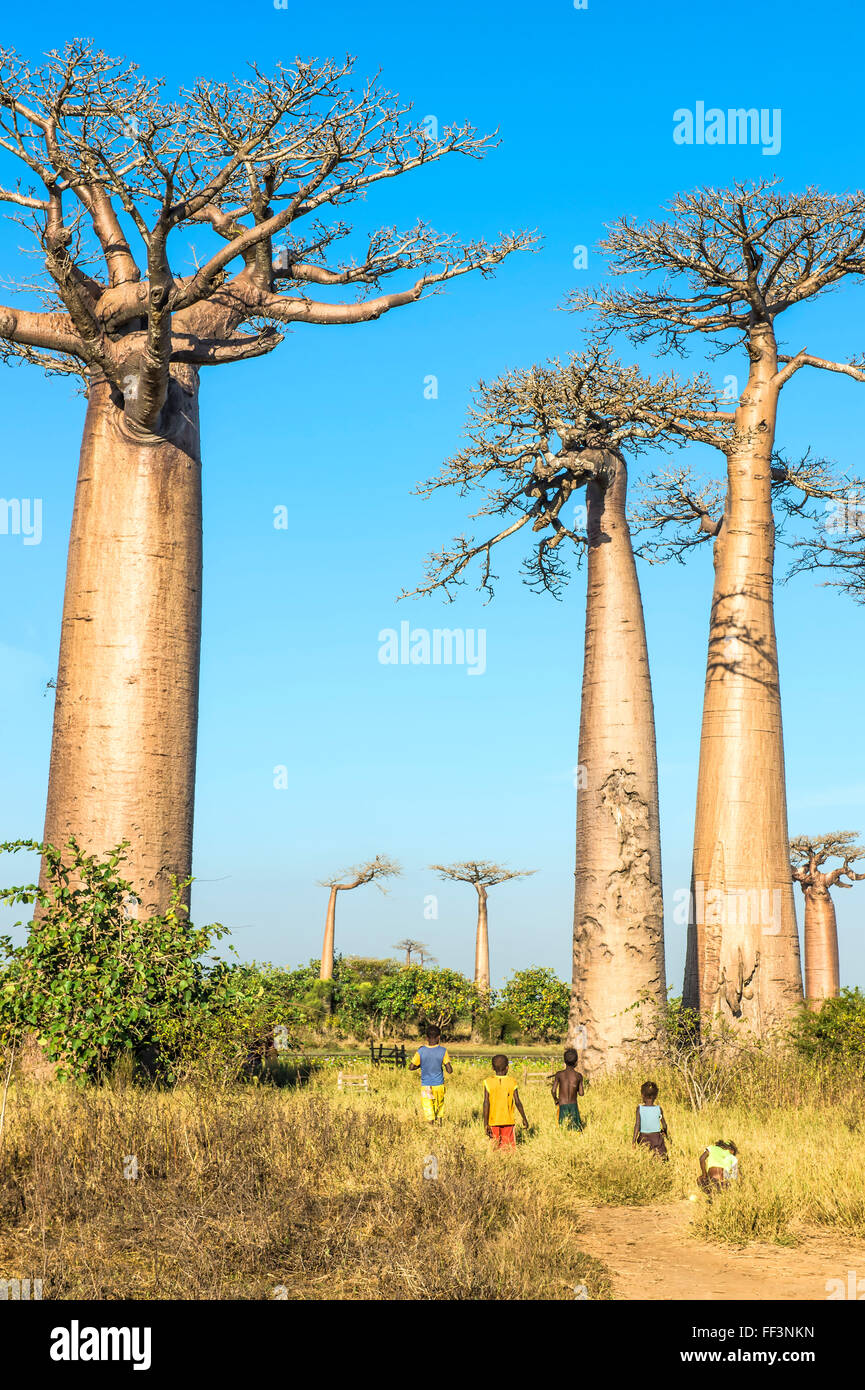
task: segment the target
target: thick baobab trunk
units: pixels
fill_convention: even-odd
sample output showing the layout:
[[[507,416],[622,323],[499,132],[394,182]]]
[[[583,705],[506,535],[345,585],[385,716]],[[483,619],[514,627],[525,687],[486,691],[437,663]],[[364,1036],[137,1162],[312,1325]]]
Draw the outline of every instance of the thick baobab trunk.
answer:
[[[474,982],[480,993],[488,994],[490,989],[490,974],[487,907],[487,892],[484,886],[480,884],[475,884],[478,895],[478,916],[477,925]]]
[[[196,374],[188,370],[182,386],[173,379],[158,434],[131,433],[104,380],[90,386],[70,540],[61,636],[44,840],[59,847],[73,834],[89,852],[106,853],[123,840],[131,842],[123,872],[134,886],[143,916],[165,909],[170,899],[172,873],[186,878],[191,867],[201,614],[201,474]]]
[[[771,497],[771,463],[777,407],[777,354],[772,330],[766,326],[752,332],[750,378],[738,409],[736,439],[728,458],[728,486],[724,520],[714,548],[715,572],[699,766],[690,923],[684,997],[685,1005],[742,1024],[760,1035],[787,1015],[802,999],[800,960],[789,859],[783,739],[773,600],[774,527]]]
[[[840,968],[835,907],[828,887],[822,885],[804,886],[803,893],[805,902],[804,934],[805,996],[811,1007],[819,1008],[824,999],[838,997],[840,993]]]
[[[599,477],[587,484],[588,575],[579,749],[573,969],[569,1042],[583,1042],[583,1060],[589,1070],[613,1067],[625,1059],[629,1043],[641,1038],[639,998],[648,998],[652,1010],[665,999],[665,978],[657,774],[653,705],[642,604],[626,514],[627,470],[622,457],[605,453]]]
[[[332,885],[330,889],[322,951],[320,973],[320,980],[329,980],[333,978],[334,958],[335,912],[338,888]]]

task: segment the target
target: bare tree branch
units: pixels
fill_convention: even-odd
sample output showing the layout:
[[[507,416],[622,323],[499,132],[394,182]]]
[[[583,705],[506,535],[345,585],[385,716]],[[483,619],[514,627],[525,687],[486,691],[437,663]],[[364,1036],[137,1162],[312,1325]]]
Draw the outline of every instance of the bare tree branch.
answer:
[[[858,836],[854,831],[838,831],[816,836],[797,836],[790,840],[792,878],[805,888],[818,885],[830,888],[835,886],[849,888],[853,881],[865,880],[865,873],[854,872],[852,864],[865,859],[865,846],[856,843]],[[822,867],[828,859],[841,858],[842,865],[824,872]],[[848,878],[850,882],[844,882],[844,878]]]
[[[406,233],[387,227],[372,230],[358,253],[353,229],[337,214],[348,203],[361,201],[372,187],[456,153],[479,159],[495,140],[463,124],[434,135],[375,80],[352,86],[352,61],[297,62],[270,75],[251,65],[246,76],[226,84],[201,80],[173,101],[165,99],[162,82],[145,81],[133,64],[115,60],[88,42],[76,40],[30,67],[12,49],[0,49],[0,155],[19,167],[19,178],[5,179],[0,201],[25,211],[49,278],[41,283],[51,314],[0,309],[0,336],[22,360],[34,360],[27,349],[55,356],[65,371],[71,358],[111,382],[132,426],[155,430],[175,371],[239,361],[271,351],[283,340],[277,325],[366,323],[442,288],[447,281],[473,271],[487,275],[512,251],[533,246],[534,236],[517,232],[493,242],[460,242],[419,223]],[[305,290],[313,284],[325,291],[354,286],[361,296],[353,303],[311,299]],[[146,250],[145,264],[136,263],[124,219],[132,223]],[[188,238],[193,231],[217,242],[200,255]],[[191,257],[192,273],[177,273],[176,255]],[[325,256],[343,239],[350,243],[344,258]],[[296,240],[292,226],[304,218],[309,236]],[[402,276],[408,280],[383,293],[380,282]],[[276,252],[274,237],[286,238]]]
[[[865,268],[865,196],[859,192],[839,199],[810,187],[800,194],[785,195],[777,190],[777,180],[764,180],[750,186],[737,181],[729,190],[703,189],[675,196],[670,206],[670,220],[639,225],[626,217],[616,222],[600,246],[609,254],[612,274],[656,277],[655,287],[628,291],[606,288],[572,293],[566,302],[569,309],[595,311],[607,331],[624,331],[636,343],[660,337],[663,351],[685,352],[687,338],[696,333],[711,337],[723,352],[742,340],[755,321],[773,322],[784,309],[828,290],[848,274],[861,274]]]
[[[541,537],[523,564],[528,582],[558,595],[570,572],[556,547],[570,540],[580,557],[586,539],[565,512],[576,491],[592,479],[603,479],[617,451],[625,444],[633,451],[685,442],[691,427],[702,429],[708,416],[720,417],[712,432],[729,427],[728,415],[715,410],[714,390],[705,375],[683,382],[670,373],[653,380],[618,362],[610,350],[594,340],[583,353],[528,369],[507,372],[489,384],[480,382],[466,424],[467,445],[443,466],[441,473],[417,490],[424,497],[443,487],[455,487],[461,496],[478,492],[482,502],[473,516],[517,517],[481,541],[460,535],[446,548],[428,557],[425,584],[399,597],[417,597],[440,589],[451,599],[451,589],[465,582],[464,573],[475,558],[482,557],[480,588],[493,595],[492,548],[528,524]]]
[[[388,892],[382,880],[392,877],[400,876],[402,872],[401,866],[387,855],[378,855],[374,858],[318,881],[320,885],[343,890],[350,890],[374,881],[381,892]]]
[[[462,861],[449,865],[432,864],[429,868],[438,873],[441,878],[453,881],[465,882],[485,888],[521,877],[533,875],[536,871],[518,871],[510,870],[504,866],[490,861]]]

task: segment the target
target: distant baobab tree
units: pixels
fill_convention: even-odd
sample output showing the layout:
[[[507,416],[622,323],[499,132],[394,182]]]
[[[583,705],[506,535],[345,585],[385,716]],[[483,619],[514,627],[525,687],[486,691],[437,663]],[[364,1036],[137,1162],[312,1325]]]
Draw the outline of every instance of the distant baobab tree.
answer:
[[[437,133],[372,81],[351,86],[352,61],[301,61],[268,76],[254,65],[230,83],[200,79],[173,102],[131,65],[77,39],[33,66],[9,49],[0,50],[0,154],[13,168],[0,200],[13,206],[33,240],[42,270],[18,285],[43,300],[45,311],[0,306],[0,357],[84,378],[87,406],[66,579],[44,840],[63,846],[72,833],[94,854],[129,842],[128,875],[148,912],[166,910],[173,875],[186,879],[191,861],[201,610],[201,469],[198,402],[200,372],[271,353],[291,326],[367,324],[398,308],[417,303],[466,272],[488,273],[511,252],[533,242],[525,233],[463,244],[419,222],[403,231],[387,226],[356,234],[341,218],[373,188],[453,154],[481,158],[492,142],[466,124]]]
[[[432,959],[429,948],[426,943],[420,942],[407,937],[394,945],[394,949],[405,952],[405,967],[411,966],[411,958],[414,953],[418,956],[422,964],[425,959]]]
[[[815,837],[799,836],[790,841],[792,877],[801,887],[805,904],[804,931],[805,995],[809,1004],[818,1008],[824,999],[840,995],[840,972],[836,915],[831,890],[836,887],[850,888],[853,881],[865,880],[865,873],[856,873],[851,866],[865,858],[865,847],[856,843],[858,837],[854,831],[831,833]],[[822,866],[830,859],[841,859],[841,866],[825,871]]]
[[[330,888],[322,952],[320,971],[320,980],[330,980],[333,975],[336,898],[339,891],[350,891],[370,882],[375,882],[377,888],[384,893],[388,892],[382,880],[400,875],[402,871],[400,865],[386,856],[378,854],[375,858],[319,881],[320,885]]]
[[[488,861],[465,861],[447,865],[434,864],[430,866],[442,879],[473,884],[477,892],[478,904],[474,982],[481,995],[490,995],[490,973],[487,905],[487,889],[510,880],[534,874],[536,871],[515,871]]]
[[[657,766],[652,692],[642,602],[626,512],[628,477],[626,454],[674,442],[679,438],[666,422],[710,409],[715,392],[706,378],[680,382],[671,373],[651,380],[618,362],[610,350],[595,342],[566,360],[508,372],[477,389],[466,426],[467,444],[421,492],[425,494],[445,485],[479,494],[482,501],[472,517],[501,517],[499,531],[479,540],[463,537],[430,558],[422,594],[463,584],[469,563],[479,558],[481,587],[493,594],[493,549],[521,530],[536,537],[524,565],[526,581],[559,597],[573,567],[588,557],[582,698],[580,708],[572,990],[569,1031],[592,1068],[621,1062],[626,1045],[642,1035],[635,1003],[642,998],[660,1008],[666,991]],[[576,500],[585,497],[585,522],[577,522]]]
[[[714,355],[742,348],[743,388],[726,413],[714,411],[710,417],[726,460],[724,508],[715,525],[707,524],[703,536],[713,547],[714,575],[700,756],[684,1003],[760,1033],[788,1015],[802,999],[802,982],[789,856],[784,758],[773,588],[775,536],[772,500],[779,398],[803,369],[819,369],[865,382],[865,366],[817,357],[803,348],[787,355],[776,338],[778,317],[793,308],[799,323],[806,302],[865,272],[865,197],[859,192],[838,198],[811,188],[785,196],[772,181],[677,195],[665,220],[639,224],[625,216],[601,243],[615,275],[637,275],[636,289],[608,287],[573,294],[569,307],[592,311],[604,333],[623,332],[635,343],[659,341],[663,350],[684,353],[694,340],[710,343]],[[757,905],[743,925],[740,912],[719,912],[716,905],[744,900]],[[771,904],[769,921],[761,904]]]

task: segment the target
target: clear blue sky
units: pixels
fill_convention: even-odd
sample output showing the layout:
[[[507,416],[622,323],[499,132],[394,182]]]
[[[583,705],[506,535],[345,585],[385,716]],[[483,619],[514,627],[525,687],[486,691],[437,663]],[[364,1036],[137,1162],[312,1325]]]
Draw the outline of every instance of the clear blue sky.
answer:
[[[457,448],[468,394],[476,380],[579,345],[580,322],[556,310],[569,288],[604,278],[600,255],[576,272],[572,248],[597,243],[605,223],[624,212],[648,218],[677,190],[779,173],[789,189],[812,183],[838,193],[862,183],[860,70],[865,24],[857,4],[729,3],[720,8],[605,0],[480,4],[310,6],[251,0],[242,9],[153,3],[148,10],[89,3],[75,15],[53,0],[7,13],[4,41],[32,57],[82,32],[176,86],[202,76],[225,80],[249,58],[265,67],[300,56],[356,55],[358,75],[376,72],[424,115],[500,130],[500,146],[482,163],[454,158],[374,192],[353,214],[359,228],[425,219],[466,239],[531,225],[545,236],[541,253],[511,258],[494,280],[466,277],[443,295],[361,327],[297,329],[271,358],[204,373],[205,587],[194,916],[230,925],[242,956],[292,963],[318,953],[327,894],[315,880],[378,851],[401,859],[406,872],[386,898],[367,887],[341,900],[337,949],[383,955],[405,934],[427,941],[442,964],[472,969],[475,896],[469,888],[439,885],[427,863],[488,856],[538,873],[494,891],[490,907],[493,983],[524,963],[548,964],[569,975],[576,763],[584,588],[578,578],[560,604],[521,585],[516,549],[500,557],[498,595],[488,607],[468,588],[455,603],[395,604],[396,593],[419,578],[424,555],[463,528],[465,503],[445,495],[423,503],[410,490]],[[22,367],[0,372],[3,419],[2,495],[44,499],[42,544],[0,535],[0,835],[41,835],[53,700],[42,692],[56,668],[66,550],[84,405],[65,382]],[[860,732],[864,611],[806,578],[777,594],[791,833],[865,827],[865,773]],[[708,549],[687,566],[641,571],[657,711],[670,982],[680,986],[685,929],[671,920],[676,891],[688,885],[711,570]],[[779,442],[793,452],[807,447],[860,471],[864,387],[802,371],[784,395]],[[417,625],[486,629],[486,673],[473,679],[460,667],[380,665],[377,633],[406,619]],[[697,104],[781,110],[781,149],[674,144],[673,111]],[[850,286],[785,320],[791,346],[838,358],[862,351],[863,289]],[[839,896],[843,980],[865,984],[865,884]],[[20,231],[0,232],[2,275],[17,274]],[[743,368],[733,354],[710,368],[720,377]],[[273,529],[273,507],[289,507],[288,530]],[[438,920],[424,919],[424,898],[439,894]],[[438,399],[424,399],[424,378],[438,376]],[[288,789],[273,787],[276,766],[288,768]],[[21,882],[25,866],[15,863],[5,877]]]

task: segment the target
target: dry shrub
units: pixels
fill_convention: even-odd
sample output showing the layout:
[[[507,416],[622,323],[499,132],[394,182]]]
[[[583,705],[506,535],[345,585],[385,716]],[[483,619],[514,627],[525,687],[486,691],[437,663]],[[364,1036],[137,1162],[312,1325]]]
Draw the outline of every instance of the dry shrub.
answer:
[[[586,1283],[592,1297],[608,1297],[609,1285],[600,1266],[579,1252],[574,1211],[552,1205],[533,1190],[523,1170],[458,1132],[440,1131],[432,1141],[422,1127],[361,1098],[346,1105],[319,1094],[258,1087],[165,1093],[129,1087],[81,1091],[59,1086],[48,1091],[18,1090],[7,1138],[0,1206],[4,1217],[0,1256],[8,1275],[42,1276],[47,1298],[271,1298],[281,1288],[290,1299],[350,1298],[503,1299],[572,1298],[575,1284]],[[424,1178],[430,1146],[436,1151],[437,1178]],[[140,1177],[123,1176],[134,1157]]]

